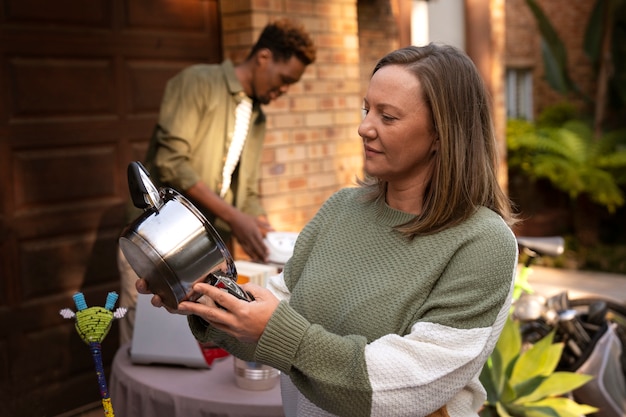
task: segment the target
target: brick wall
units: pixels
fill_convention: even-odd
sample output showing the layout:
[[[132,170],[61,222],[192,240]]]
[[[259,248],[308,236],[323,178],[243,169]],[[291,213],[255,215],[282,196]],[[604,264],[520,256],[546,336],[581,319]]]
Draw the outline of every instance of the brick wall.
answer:
[[[370,0],[368,1],[359,1],[358,6],[358,19],[360,48],[359,52],[361,76],[361,96],[364,96],[367,88],[372,71],[377,61],[383,56],[399,47],[399,35],[395,17],[393,13],[393,8],[389,0]]]
[[[235,61],[241,60],[267,22],[280,17],[288,17],[302,23],[311,34],[318,48],[317,61],[308,67],[301,81],[290,88],[289,93],[264,108],[268,117],[268,132],[263,152],[260,190],[263,204],[274,227],[278,230],[299,231],[333,192],[345,186],[353,185],[355,176],[360,174],[362,165],[362,145],[356,131],[360,120],[361,92],[356,0],[223,0],[220,2],[225,55]]]
[[[535,19],[526,4],[525,0],[506,0],[506,63],[510,66],[533,69],[535,116],[548,105],[566,100],[566,98],[553,91],[544,80],[544,69],[541,55],[540,36]],[[552,23],[566,48],[568,57],[569,74],[573,81],[587,94],[592,95],[595,88],[593,71],[590,63],[582,49],[584,34],[589,15],[595,2],[588,0],[538,0],[539,5]],[[584,104],[581,100],[573,100],[581,109]]]
[[[220,0],[220,7],[225,55],[236,62],[242,60],[265,24],[272,19],[285,16],[301,22],[313,36],[318,48],[317,61],[307,69],[302,80],[291,88],[288,94],[265,108],[268,118],[268,131],[264,149],[261,179],[262,201],[276,230],[299,231],[312,217],[327,198],[339,188],[355,185],[355,177],[362,173],[362,144],[356,130],[360,121],[362,101],[372,69],[379,58],[400,46],[396,0]],[[500,10],[502,1],[495,0],[490,3]],[[496,107],[502,106],[501,100],[496,100]]]

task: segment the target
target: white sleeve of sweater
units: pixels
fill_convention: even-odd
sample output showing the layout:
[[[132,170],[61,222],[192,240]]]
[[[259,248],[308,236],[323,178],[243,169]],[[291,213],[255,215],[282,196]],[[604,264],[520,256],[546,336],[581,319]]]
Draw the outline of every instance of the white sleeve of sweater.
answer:
[[[492,327],[465,329],[453,328],[434,323],[418,322],[411,328],[411,333],[403,337],[396,335],[387,335],[367,345],[365,349],[365,357],[370,383],[372,387],[372,406],[371,415],[404,415],[393,411],[403,408],[414,409],[419,403],[419,409],[433,411],[437,409],[443,404],[447,404],[449,416],[463,416],[474,415],[485,399],[485,392],[478,380],[478,376],[486,359],[492,350],[506,319],[509,304],[505,303]]]

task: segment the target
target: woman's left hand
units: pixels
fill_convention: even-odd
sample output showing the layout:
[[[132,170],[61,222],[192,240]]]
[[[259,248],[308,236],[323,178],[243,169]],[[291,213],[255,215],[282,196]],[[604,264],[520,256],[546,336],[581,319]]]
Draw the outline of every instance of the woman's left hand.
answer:
[[[183,302],[179,304],[178,310],[197,315],[209,323],[214,327],[227,333],[242,342],[251,343],[257,342],[261,336],[271,316],[279,304],[279,300],[268,290],[255,284],[245,284],[240,287],[255,298],[250,302],[244,301],[220,289],[206,283],[198,283],[193,286],[193,291],[211,299],[222,308],[211,304],[204,304],[192,302]]]

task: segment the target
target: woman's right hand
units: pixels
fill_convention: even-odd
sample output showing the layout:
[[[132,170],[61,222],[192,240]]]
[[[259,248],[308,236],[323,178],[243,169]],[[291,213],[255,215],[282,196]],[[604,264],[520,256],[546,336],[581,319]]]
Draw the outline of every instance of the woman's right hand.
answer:
[[[191,314],[188,310],[184,310],[173,309],[165,305],[159,295],[154,294],[150,291],[148,281],[142,278],[138,278],[135,285],[137,292],[141,294],[152,294],[151,303],[154,307],[161,308],[161,307],[165,308],[168,312],[174,314],[187,315]],[[207,305],[213,307],[215,306],[214,302],[209,298],[204,296],[200,296],[195,303]]]
[[[150,290],[149,292],[148,284],[147,280],[143,279],[144,278],[140,278],[136,280],[135,285],[137,292],[141,294],[151,294]]]
[[[152,294],[149,289],[148,280],[140,278],[135,282],[135,286],[138,293],[143,294]],[[163,307],[164,305],[159,295],[154,294],[151,300],[151,304],[155,307]]]

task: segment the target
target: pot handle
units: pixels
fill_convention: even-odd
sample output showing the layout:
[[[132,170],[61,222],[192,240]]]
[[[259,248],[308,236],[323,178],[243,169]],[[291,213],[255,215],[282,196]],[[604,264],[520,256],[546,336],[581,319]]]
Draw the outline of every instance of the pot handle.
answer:
[[[158,211],[163,203],[158,190],[149,178],[150,176],[148,172],[140,162],[134,161],[129,164],[127,172],[129,189],[133,204],[138,208],[146,210],[151,208]]]

